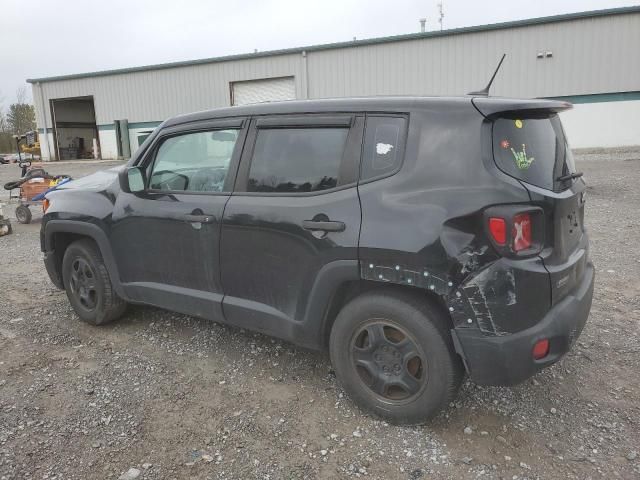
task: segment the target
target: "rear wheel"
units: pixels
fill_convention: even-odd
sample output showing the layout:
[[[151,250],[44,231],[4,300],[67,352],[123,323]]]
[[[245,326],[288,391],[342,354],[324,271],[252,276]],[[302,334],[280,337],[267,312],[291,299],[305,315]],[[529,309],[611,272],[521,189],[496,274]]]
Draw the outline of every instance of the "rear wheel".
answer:
[[[63,259],[62,270],[64,286],[69,300],[76,313],[83,321],[95,325],[105,324],[122,316],[126,308],[126,303],[114,292],[109,275],[99,251],[92,240],[79,240],[74,242],[67,248]]]
[[[339,380],[346,391],[360,406],[396,424],[419,424],[425,422],[445,407],[455,396],[463,378],[463,367],[454,350],[444,314],[425,299],[419,299],[405,292],[390,292],[380,291],[363,294],[346,305],[339,314],[332,329],[330,341],[330,355]]]

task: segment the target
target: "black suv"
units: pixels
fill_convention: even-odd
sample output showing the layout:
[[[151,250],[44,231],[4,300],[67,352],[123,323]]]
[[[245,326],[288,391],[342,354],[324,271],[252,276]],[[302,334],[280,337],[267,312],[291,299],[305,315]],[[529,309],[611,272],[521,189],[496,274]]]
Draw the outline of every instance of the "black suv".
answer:
[[[228,108],[174,117],[156,129],[127,165],[74,181],[49,194],[40,236],[46,268],[54,284],[64,290],[80,319],[98,326],[122,316],[127,303],[147,304],[261,332],[313,349],[328,348],[338,379],[357,404],[396,423],[422,423],[452,401],[466,371],[477,384],[504,385],[519,383],[565,355],[583,329],[591,306],[594,276],[584,225],[585,184],[576,169],[557,114],[571,105],[557,101],[467,97],[448,98],[367,98],[287,102]]]

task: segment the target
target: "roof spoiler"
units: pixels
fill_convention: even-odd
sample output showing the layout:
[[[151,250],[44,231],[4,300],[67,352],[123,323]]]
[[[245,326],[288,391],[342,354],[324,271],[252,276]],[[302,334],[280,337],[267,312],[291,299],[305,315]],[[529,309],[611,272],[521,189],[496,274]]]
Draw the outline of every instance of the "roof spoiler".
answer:
[[[534,114],[539,113],[541,114],[551,112],[556,113],[574,108],[572,104],[568,102],[559,100],[533,99],[489,98],[481,98],[477,97],[471,99],[473,106],[486,118],[490,118],[511,113],[525,113]]]

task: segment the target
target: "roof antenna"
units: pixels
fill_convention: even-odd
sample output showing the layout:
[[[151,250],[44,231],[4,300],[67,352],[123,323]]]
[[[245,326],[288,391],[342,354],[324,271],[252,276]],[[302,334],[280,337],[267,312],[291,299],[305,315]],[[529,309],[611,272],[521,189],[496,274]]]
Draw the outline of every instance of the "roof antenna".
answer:
[[[468,95],[484,96],[487,97],[489,96],[489,91],[496,76],[506,56],[505,52],[499,62],[495,71],[489,82],[485,88],[481,90],[472,92],[469,92]]]

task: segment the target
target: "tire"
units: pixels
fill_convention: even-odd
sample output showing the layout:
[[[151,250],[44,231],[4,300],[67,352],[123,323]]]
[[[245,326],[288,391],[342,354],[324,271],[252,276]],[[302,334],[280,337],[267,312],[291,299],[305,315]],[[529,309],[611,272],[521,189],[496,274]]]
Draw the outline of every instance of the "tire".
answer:
[[[63,258],[62,267],[63,283],[69,300],[74,310],[81,320],[92,325],[102,325],[122,317],[127,305],[114,291],[109,275],[97,246],[92,240],[84,239],[71,243],[66,250]]]
[[[450,403],[455,397],[463,379],[464,371],[460,358],[456,355],[449,331],[448,320],[441,310],[430,303],[427,298],[421,299],[407,292],[383,290],[377,290],[360,295],[347,304],[337,316],[330,335],[330,357],[339,382],[355,402],[364,409],[398,425],[413,425],[425,423]]]
[[[16,207],[15,213],[17,221],[22,224],[29,224],[32,219],[32,214],[30,210],[27,206],[23,205],[18,205],[20,206]]]

